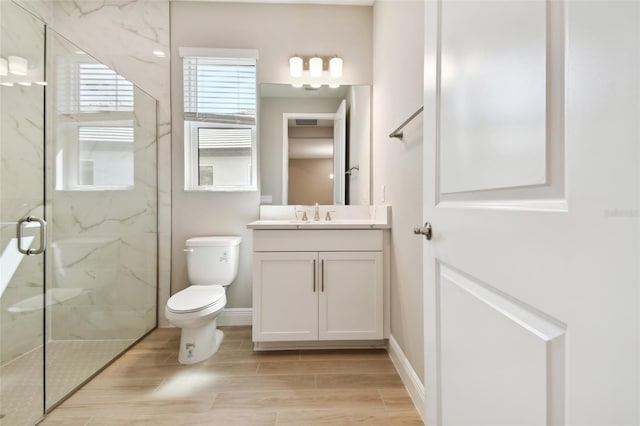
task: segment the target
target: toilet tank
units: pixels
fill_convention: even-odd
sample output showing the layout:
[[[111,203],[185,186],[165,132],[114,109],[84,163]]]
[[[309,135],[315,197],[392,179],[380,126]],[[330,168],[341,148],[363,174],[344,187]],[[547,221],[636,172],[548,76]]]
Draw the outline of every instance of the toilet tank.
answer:
[[[241,241],[241,237],[235,236],[209,236],[207,237],[197,237],[186,240],[185,245],[185,251],[187,255],[187,270],[190,285],[219,285],[226,286],[232,283],[237,276],[239,260],[239,245]]]

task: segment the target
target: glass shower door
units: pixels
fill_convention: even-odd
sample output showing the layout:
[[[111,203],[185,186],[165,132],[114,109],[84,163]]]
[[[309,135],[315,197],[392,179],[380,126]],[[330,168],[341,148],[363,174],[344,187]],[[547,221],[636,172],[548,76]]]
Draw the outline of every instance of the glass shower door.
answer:
[[[52,218],[48,232],[50,244],[47,253],[46,293],[48,298],[46,323],[45,410],[49,411],[102,368],[156,325],[157,287],[157,201],[156,100],[118,73],[54,31],[47,29],[47,133],[46,154],[48,169],[46,192],[47,210]]]
[[[0,426],[32,425],[127,348],[156,326],[157,310],[157,173],[156,100],[114,71],[56,33],[12,1],[0,1]]]
[[[33,425],[42,417],[44,410],[44,308],[44,275],[45,263],[42,251],[45,245],[44,210],[44,83],[45,28],[43,23],[13,3],[0,0],[0,398],[0,425]]]

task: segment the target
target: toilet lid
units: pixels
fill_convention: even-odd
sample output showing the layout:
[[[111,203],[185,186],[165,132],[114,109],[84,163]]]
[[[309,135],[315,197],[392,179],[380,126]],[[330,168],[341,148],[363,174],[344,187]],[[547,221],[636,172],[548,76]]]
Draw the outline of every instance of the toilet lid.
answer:
[[[225,296],[225,291],[224,287],[217,285],[192,285],[170,297],[167,303],[167,308],[173,312],[196,312],[208,308],[217,302]]]

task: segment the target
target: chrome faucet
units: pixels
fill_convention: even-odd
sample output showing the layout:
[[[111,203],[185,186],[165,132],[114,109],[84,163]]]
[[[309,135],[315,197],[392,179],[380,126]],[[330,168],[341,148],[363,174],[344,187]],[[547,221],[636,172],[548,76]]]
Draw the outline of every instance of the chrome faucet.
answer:
[[[300,210],[297,209],[297,207],[294,207],[294,212],[296,219],[297,220],[306,221],[304,222],[308,221],[307,213],[306,209]],[[298,219],[298,213],[303,213],[302,218],[300,219]]]
[[[314,221],[319,221],[320,219],[319,209],[319,205],[316,201],[314,209]]]

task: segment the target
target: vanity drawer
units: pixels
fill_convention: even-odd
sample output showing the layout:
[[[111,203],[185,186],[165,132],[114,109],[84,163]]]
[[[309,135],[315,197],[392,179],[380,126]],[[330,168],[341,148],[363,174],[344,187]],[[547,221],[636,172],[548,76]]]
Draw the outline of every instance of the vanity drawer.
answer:
[[[284,251],[383,251],[383,231],[378,229],[370,230],[299,230],[253,230],[253,250],[257,252]]]

